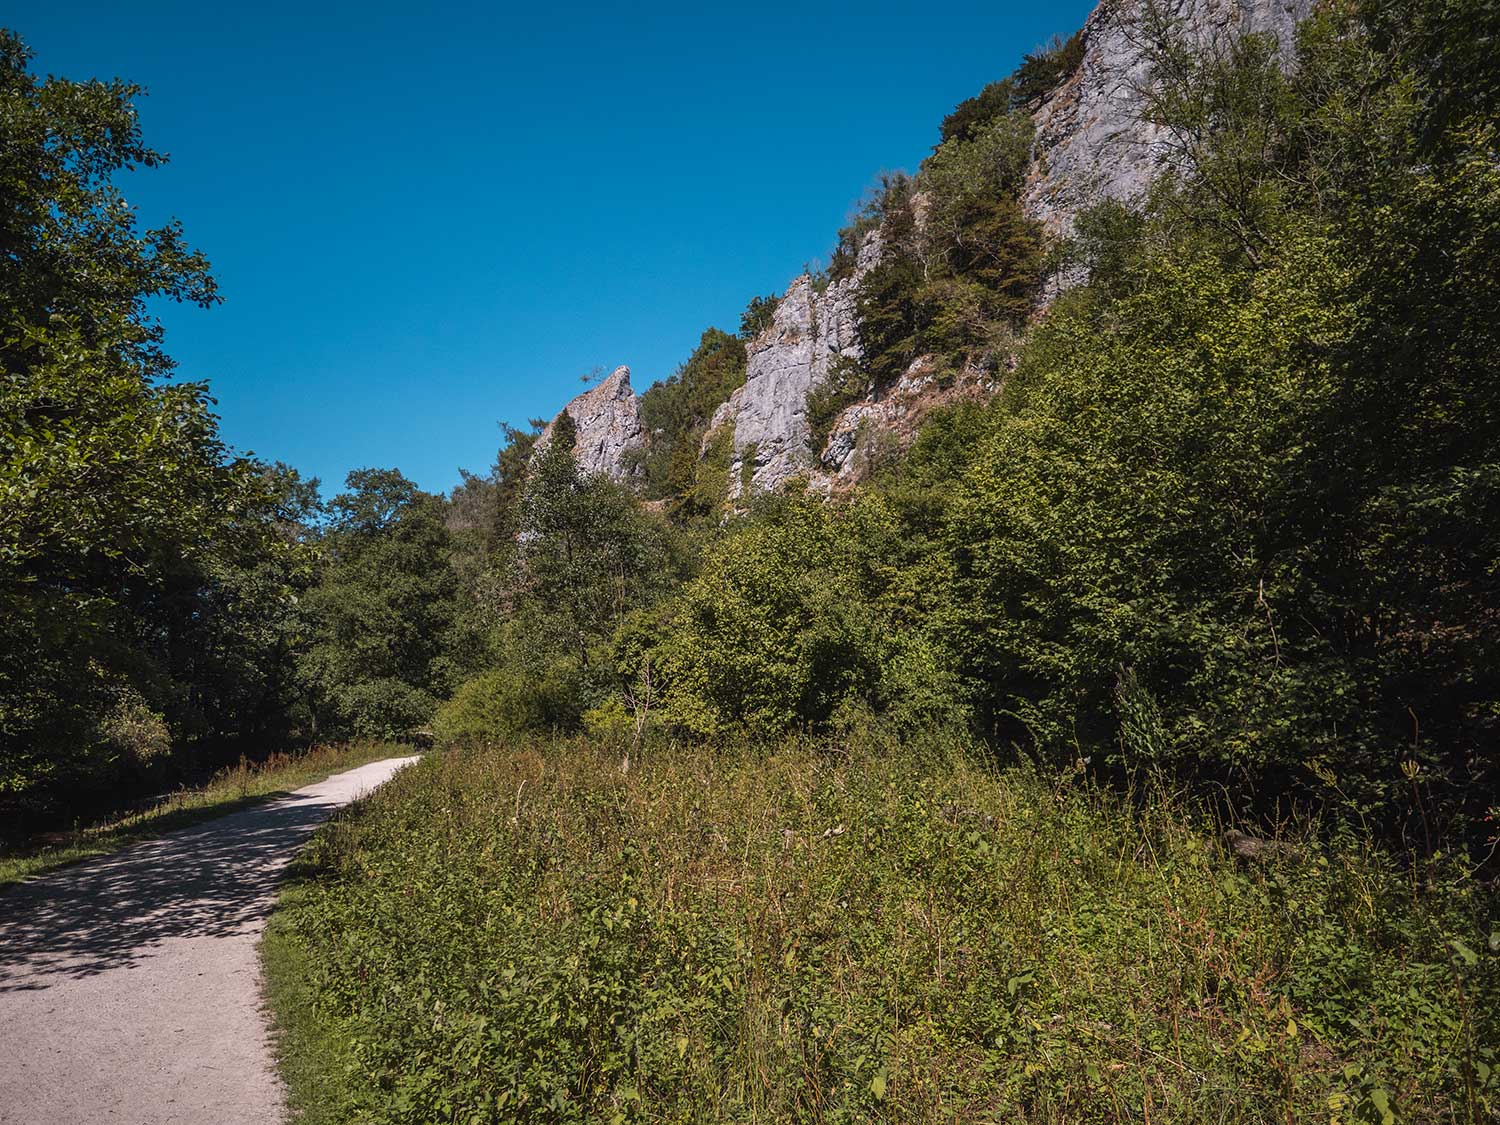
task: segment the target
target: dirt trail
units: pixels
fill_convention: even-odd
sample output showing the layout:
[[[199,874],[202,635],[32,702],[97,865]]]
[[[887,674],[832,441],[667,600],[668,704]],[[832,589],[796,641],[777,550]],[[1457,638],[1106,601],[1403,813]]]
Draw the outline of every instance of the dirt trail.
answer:
[[[261,999],[257,946],[284,866],[329,813],[381,784],[413,757],[367,764],[270,803],[203,823],[51,875],[0,895],[0,1123],[7,1125],[168,1125],[272,1125],[284,1117],[284,1094],[275,1072]]]

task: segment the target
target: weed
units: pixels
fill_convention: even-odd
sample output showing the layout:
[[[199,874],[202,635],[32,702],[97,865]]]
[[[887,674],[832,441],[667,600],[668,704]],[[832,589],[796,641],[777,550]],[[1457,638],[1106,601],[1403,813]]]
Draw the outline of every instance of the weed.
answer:
[[[690,752],[656,748],[623,775],[612,751],[561,741],[432,756],[321,832],[306,857],[316,875],[285,915],[325,1025],[347,1043],[350,1062],[325,1098],[364,1097],[368,1121],[1094,1121],[1491,1120],[1500,1107],[1500,963],[1490,943],[1497,902],[1440,859],[1414,870],[1351,837],[1319,845],[1310,835],[1249,864],[1225,850],[1208,820],[1170,796],[1128,800],[1095,790],[1077,770],[1052,778],[1024,768],[996,771],[943,742],[894,748],[874,734],[850,744]]]

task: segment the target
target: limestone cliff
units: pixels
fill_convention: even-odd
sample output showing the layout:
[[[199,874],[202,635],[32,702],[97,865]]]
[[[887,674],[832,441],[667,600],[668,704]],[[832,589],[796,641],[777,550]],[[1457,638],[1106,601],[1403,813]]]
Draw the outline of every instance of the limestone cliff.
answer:
[[[749,344],[746,382],[714,414],[703,448],[727,426],[733,431],[730,498],[737,498],[747,483],[754,489],[775,490],[797,475],[824,493],[848,487],[866,473],[873,457],[907,446],[928,413],[947,402],[992,394],[997,377],[976,370],[940,378],[930,357],[919,357],[899,381],[846,408],[836,420],[824,449],[813,450],[806,410],[809,392],[824,384],[839,361],[861,358],[856,298],[860,281],[880,259],[878,233],[863,242],[853,274],[819,290],[806,274],[792,282],[776,308],[772,323]],[[1316,0],[1102,0],[1081,29],[1080,63],[1033,109],[1035,135],[1021,201],[1026,213],[1056,234],[1067,235],[1079,210],[1103,198],[1130,202],[1170,165],[1171,150],[1159,128],[1144,119],[1150,74],[1142,49],[1152,19],[1165,20],[1174,34],[1205,46],[1248,32],[1272,33],[1289,54],[1298,22],[1308,14]],[[573,401],[565,408],[578,425],[578,462],[585,471],[628,481],[638,478],[639,453],[647,442],[626,367]]]
[[[879,257],[879,238],[873,234],[863,242],[854,273],[819,292],[806,274],[794,280],[778,304],[771,324],[749,344],[746,381],[716,413],[710,425],[710,435],[725,424],[734,426],[730,495],[737,498],[747,478],[755,489],[774,491],[794,475],[806,475],[816,470],[806,412],[808,393],[827,379],[831,366],[841,358],[856,360],[860,357],[855,301],[859,282]]]
[[[914,440],[923,423],[936,409],[961,401],[987,399],[1000,388],[996,374],[971,366],[956,374],[940,373],[933,356],[916,358],[900,379],[844,409],[837,417],[809,483],[818,492],[842,492],[860,482],[884,457],[906,450]]]
[[[1078,211],[1101,198],[1127,201],[1141,193],[1170,160],[1161,130],[1143,119],[1150,75],[1142,51],[1148,12],[1146,0],[1102,0],[1082,28],[1083,57],[1079,66],[1040,104],[1033,114],[1036,133],[1023,201],[1027,213],[1057,233],[1067,233]],[[1284,52],[1292,50],[1296,24],[1310,12],[1315,0],[1156,0],[1157,15],[1188,40],[1205,46],[1247,32],[1274,34]]]
[[[638,474],[638,462],[631,454],[643,448],[646,440],[639,412],[639,402],[630,385],[630,368],[620,365],[607,379],[573,399],[565,408],[576,425],[575,457],[581,471],[588,474],[602,474],[616,480],[631,480]],[[536,444],[536,453],[547,447],[552,438],[553,424],[548,424]]]

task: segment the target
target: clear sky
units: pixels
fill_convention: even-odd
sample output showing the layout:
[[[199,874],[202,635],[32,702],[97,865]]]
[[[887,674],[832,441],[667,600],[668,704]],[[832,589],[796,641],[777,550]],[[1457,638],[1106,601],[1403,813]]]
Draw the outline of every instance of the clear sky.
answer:
[[[500,422],[555,415],[591,370],[629,363],[637,390],[672,372],[711,323],[732,331],[749,296],[781,290],[805,263],[825,255],[854,202],[880,169],[916,168],[950,107],[1015,67],[1023,52],[1080,26],[1092,2],[762,3],[748,5],[248,3],[78,1],[21,6],[6,18],[36,51],[35,70],[74,78],[122,76],[149,87],[141,106],[147,143],[172,154],[167,168],[127,175],[124,190],[148,223],[176,215],[213,264],[226,304],[208,312],[170,307],[162,313],[183,378],[209,379],[229,442],[337,485],[350,468],[396,466],[426,489],[443,490],[494,460]]]

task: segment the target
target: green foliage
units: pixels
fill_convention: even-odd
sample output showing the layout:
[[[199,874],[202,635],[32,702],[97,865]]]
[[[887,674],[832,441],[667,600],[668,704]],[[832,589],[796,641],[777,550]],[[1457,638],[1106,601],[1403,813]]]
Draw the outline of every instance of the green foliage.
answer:
[[[904,200],[910,189],[909,177],[900,172],[882,174],[855,207],[848,223],[839,230],[827,273],[827,281],[831,283],[846,280],[854,274],[861,249],[869,236],[883,226],[888,205]]]
[[[1081,29],[1064,41],[1057,35],[1045,46],[1025,55],[1022,63],[1009,80],[1012,106],[1020,106],[1039,101],[1052,91],[1081,64],[1085,52]]]
[[[1066,759],[1083,746],[1107,746],[1122,770],[1153,761],[1181,774],[1225,783],[1234,800],[1263,806],[1288,799],[1336,805],[1349,817],[1424,841],[1450,830],[1475,839],[1496,777],[1494,756],[1482,753],[1500,710],[1493,605],[1500,410],[1493,373],[1500,296],[1491,262],[1500,246],[1500,194],[1491,133],[1465,127],[1422,155],[1422,79],[1374,52],[1348,13],[1324,12],[1305,28],[1295,79],[1283,78],[1263,40],[1178,65],[1156,104],[1162,122],[1191,140],[1192,163],[1133,219],[1113,210],[1091,216],[1083,231],[1097,283],[1058,302],[1030,345],[948,516],[955,586],[941,625],[992,731]],[[1149,756],[1121,730],[1120,670],[1161,708]]]
[[[707,436],[703,444],[702,452],[693,468],[692,483],[689,490],[679,503],[678,512],[690,516],[712,518],[724,512],[729,494],[731,469],[734,456],[734,430],[732,425],[722,425]]]
[[[641,512],[638,501],[625,489],[603,477],[582,477],[571,454],[559,443],[552,443],[536,459],[522,499],[522,518],[513,578],[513,598],[521,617],[529,613],[544,633],[556,633],[558,654],[576,657],[580,668],[588,669],[593,648],[607,639],[631,608],[651,601],[670,578],[667,530]]]
[[[497,745],[522,732],[555,729],[570,729],[578,723],[577,697],[580,690],[576,675],[568,676],[569,668],[565,665],[552,667],[545,676],[536,677],[510,667],[484,673],[464,683],[449,700],[439,707],[433,719],[433,733],[441,745],[478,746]]]
[[[471,613],[486,638],[473,675],[435,715],[435,734],[445,743],[490,745],[525,730],[574,730],[589,710],[605,705],[630,686],[634,669],[617,667],[617,639],[636,613],[655,604],[680,578],[680,546],[666,524],[646,513],[630,491],[602,476],[582,476],[567,443],[555,439],[533,455],[516,507],[515,537],[496,545],[468,596],[477,602]]]
[[[816,451],[822,450],[841,411],[851,404],[860,400],[870,390],[871,382],[860,363],[846,356],[839,355],[831,361],[827,378],[809,391],[806,404],[806,416],[810,433],[810,447]]]
[[[441,499],[422,492],[394,470],[358,470],[348,474],[347,489],[330,504],[331,522],[324,539],[329,561],[317,587],[308,594],[309,611],[315,621],[315,640],[302,661],[302,674],[313,696],[320,730],[364,737],[392,737],[426,725],[438,700],[449,694],[455,676],[444,645],[455,615],[457,580],[447,561],[449,538]]]
[[[857,299],[865,388],[885,386],[897,380],[920,355],[935,354],[947,366],[974,364],[993,368],[1014,346],[1015,334],[1032,310],[1046,262],[1042,228],[1024,215],[1018,198],[1033,132],[1028,115],[1017,111],[997,112],[948,136],[925,163],[917,179],[893,178],[885,182],[878,209],[882,255],[861,281]],[[845,378],[840,389],[821,388],[820,416],[848,405],[859,381]]]
[[[796,743],[766,752],[650,749],[623,773],[615,751],[563,741],[428,758],[315,839],[302,887],[284,915],[329,1026],[349,1048],[350,1062],[314,1100],[336,1106],[358,1091],[367,1121],[1118,1121],[1148,1114],[1153,1121],[1378,1120],[1382,1106],[1406,1120],[1491,1120],[1500,1108],[1500,958],[1495,895],[1439,863],[1423,889],[1378,852],[1291,835],[1269,861],[1237,861],[1179,805],[1156,793],[1125,802],[1094,791],[1074,773],[993,772],[941,741],[902,751],[867,733],[820,752]]]
[[[940,128],[940,146],[948,142],[969,140],[986,132],[996,120],[1008,116],[1012,109],[1013,81],[1007,79],[989,83],[976,95],[963,101],[943,119]]]
[[[742,314],[739,334],[742,341],[748,342],[752,340],[773,323],[774,315],[781,297],[775,293],[770,295],[753,297]]]
[[[667,380],[652,385],[641,397],[641,416],[651,440],[644,461],[647,495],[656,498],[682,501],[684,515],[702,515],[724,499],[721,494],[705,508],[695,486],[699,469],[700,449],[713,414],[745,380],[746,367],[745,334],[737,338],[714,328],[705,330],[692,356]],[[745,325],[769,320],[777,298],[757,298],[746,313]]]
[[[151,708],[140,694],[127,688],[121,691],[119,699],[100,724],[100,732],[105,740],[107,752],[118,761],[122,761],[127,772],[145,774],[157,772],[168,757],[172,748],[170,731],[163,716]]]
[[[134,102],[141,89],[123,81],[81,83],[29,74],[29,52],[12,32],[0,32],[0,370],[0,754],[0,816],[47,815],[67,795],[75,815],[102,801],[118,800],[166,768],[187,767],[197,749],[285,728],[298,591],[310,574],[305,546],[294,528],[306,491],[294,474],[232,457],[223,444],[204,384],[165,382],[174,368],[148,304],[163,299],[209,306],[219,299],[205,258],[188,247],[177,224],[144,231],[115,180],[130,169],[158,167],[165,157],[143,144]],[[126,727],[137,750],[149,744],[152,769],[136,770],[120,742]],[[162,724],[175,745],[164,749]]]
[[[897,630],[912,597],[900,568],[902,552],[898,525],[877,497],[836,509],[806,498],[763,499],[754,518],[732,528],[709,551],[698,573],[677,598],[672,628],[656,658],[665,684],[664,715],[683,729],[706,735],[739,730],[764,735],[840,720],[863,707],[882,706],[897,722],[913,725],[961,719],[952,684],[917,631]]]
[[[1085,50],[1081,30],[1064,41],[1055,35],[1049,44],[1025,55],[1020,66],[1006,79],[989,83],[976,95],[960,103],[941,123],[939,149],[951,142],[971,141],[982,137],[998,121],[1003,121],[1016,110],[1038,101],[1050,92],[1080,65]]]

